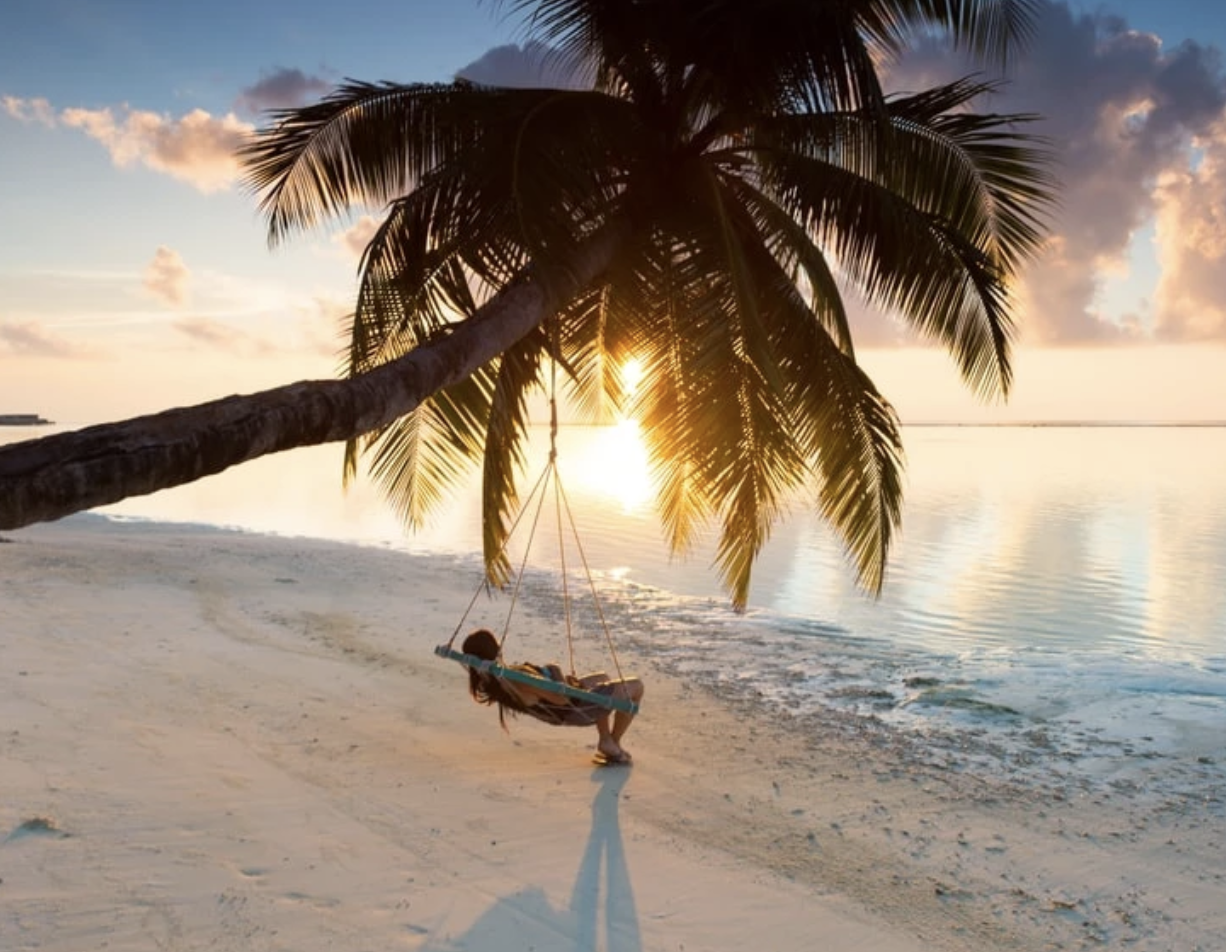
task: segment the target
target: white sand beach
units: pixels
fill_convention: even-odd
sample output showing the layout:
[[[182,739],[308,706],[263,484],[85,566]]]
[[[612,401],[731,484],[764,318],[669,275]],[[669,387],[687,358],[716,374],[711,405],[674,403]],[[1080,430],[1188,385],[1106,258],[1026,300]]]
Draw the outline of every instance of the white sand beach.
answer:
[[[235,533],[73,520],[7,533],[0,547],[0,950],[419,950],[428,951],[872,950],[1226,949],[1226,824],[1220,799],[1119,787],[1071,797],[1003,772],[996,778],[966,775],[885,734],[846,730],[840,722],[789,724],[664,675],[645,654],[624,659],[648,685],[643,712],[625,739],[636,761],[631,768],[594,768],[589,759],[595,731],[552,728],[521,718],[504,734],[494,713],[467,698],[462,668],[430,653],[452,634],[475,581],[444,558]]]

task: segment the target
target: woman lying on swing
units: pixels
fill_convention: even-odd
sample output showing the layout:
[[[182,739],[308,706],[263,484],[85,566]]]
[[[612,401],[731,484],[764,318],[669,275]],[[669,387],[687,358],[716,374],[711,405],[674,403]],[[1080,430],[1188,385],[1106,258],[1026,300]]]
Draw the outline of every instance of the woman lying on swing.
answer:
[[[550,691],[547,687],[518,682],[468,667],[470,694],[477,702],[488,705],[498,704],[500,723],[506,730],[505,712],[524,713],[553,725],[580,726],[595,725],[599,734],[596,761],[602,764],[630,764],[631,758],[619,743],[635,714],[622,710],[612,711],[597,704]],[[564,674],[556,664],[541,665],[525,663],[505,666],[534,676],[563,683],[589,692],[638,705],[645,689],[640,679],[634,678],[610,679],[604,672],[591,674],[580,678]],[[463,653],[486,661],[497,662],[500,652],[499,640],[487,629],[477,629],[467,636],[462,646]]]

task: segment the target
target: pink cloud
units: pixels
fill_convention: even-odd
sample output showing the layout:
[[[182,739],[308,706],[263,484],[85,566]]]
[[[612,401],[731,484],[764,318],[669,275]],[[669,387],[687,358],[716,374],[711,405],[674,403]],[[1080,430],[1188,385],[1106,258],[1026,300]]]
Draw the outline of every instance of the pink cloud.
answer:
[[[34,122],[50,127],[55,125],[55,114],[49,102],[45,98],[23,99],[11,96],[0,97],[0,107],[11,117],[20,121],[29,123]]]
[[[181,257],[176,251],[165,247],[159,247],[144,273],[143,282],[145,288],[156,297],[173,306],[181,306],[187,302],[191,274]]]
[[[277,331],[275,336],[263,336],[227,322],[204,316],[185,317],[172,323],[173,330],[191,342],[192,346],[208,349],[243,358],[281,358],[305,355],[337,359],[342,349],[340,331],[350,307],[337,301],[326,298],[316,298],[292,308],[296,320]]]
[[[376,218],[370,215],[362,215],[351,227],[336,235],[333,240],[356,259],[360,259],[366,248],[382,223],[382,218]]]
[[[348,347],[348,336],[344,332],[352,315],[353,305],[351,301],[344,301],[324,296],[316,296],[309,302],[295,309],[299,320],[292,342],[287,349],[304,354],[327,357],[335,361],[338,368],[342,365],[342,357]]]
[[[1134,235],[1157,219],[1163,203],[1190,213],[1190,204],[1180,201],[1174,183],[1189,165],[1195,142],[1224,118],[1226,91],[1219,51],[1191,42],[1167,49],[1159,37],[1130,29],[1120,18],[1075,14],[1066,3],[1044,4],[1032,48],[1016,62],[1005,90],[978,105],[979,111],[1035,113],[1043,118],[1026,129],[1047,137],[1057,156],[1054,172],[1061,183],[1060,204],[1053,217],[1053,236],[1041,258],[1027,271],[1020,289],[1020,330],[1028,342],[1049,345],[1076,345],[1111,342],[1127,343],[1152,338],[1156,329],[1132,317],[1101,313],[1097,299],[1101,290],[1125,272]],[[973,66],[950,56],[946,48],[933,43],[894,67],[893,88],[914,89],[973,71]],[[1203,163],[1196,185],[1205,197],[1223,185],[1226,164]],[[1159,249],[1164,268],[1181,259],[1190,268],[1192,259]],[[1175,238],[1175,227],[1159,232],[1159,244]],[[1167,322],[1165,336],[1174,336],[1169,307]],[[1156,182],[1168,182],[1166,194],[1155,191]],[[1191,282],[1207,291],[1209,285],[1195,278]]]
[[[21,357],[46,357],[64,359],[79,359],[97,355],[93,349],[77,344],[51,332],[39,322],[29,320],[20,322],[0,321],[0,359],[6,356]]]
[[[206,317],[192,317],[175,321],[172,326],[178,332],[195,344],[239,356],[250,357],[268,356],[279,349],[271,342],[229,324]]]
[[[124,108],[118,114],[110,108],[94,109],[67,108],[60,112],[58,121],[67,126],[80,129],[107,149],[116,165],[123,167],[139,164],[186,182],[204,193],[226,189],[237,180],[240,171],[234,152],[254,127],[231,114],[218,118],[203,110],[196,109],[176,119],[146,111]]]
[[[1162,272],[1156,295],[1156,331],[1161,337],[1173,340],[1226,340],[1226,119],[1221,120],[1212,132],[1198,140],[1200,159],[1195,165],[1163,177],[1156,192],[1158,206],[1156,235]]]
[[[301,106],[327,92],[332,84],[323,78],[306,74],[299,69],[279,68],[270,73],[262,75],[259,81],[242,90],[235,103],[235,109],[251,114],[269,110]]]

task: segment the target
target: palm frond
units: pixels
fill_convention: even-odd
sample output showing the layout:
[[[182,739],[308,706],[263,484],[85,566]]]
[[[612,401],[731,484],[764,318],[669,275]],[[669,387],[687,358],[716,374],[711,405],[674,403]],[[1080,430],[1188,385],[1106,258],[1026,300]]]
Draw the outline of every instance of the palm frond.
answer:
[[[424,526],[430,513],[436,510],[463,481],[480,457],[483,446],[481,438],[490,403],[490,383],[487,372],[480,371],[462,382],[436,394],[416,410],[364,441],[370,474],[400,520],[411,530]]]
[[[441,241],[431,235],[437,192],[424,186],[396,203],[367,246],[362,258],[357,303],[349,330],[350,345],[345,373],[351,377],[407,353],[421,343],[438,335],[454,320],[472,315],[477,306],[472,283],[479,280],[463,267],[462,251],[478,241]]]
[[[868,0],[861,5],[863,30],[881,48],[895,54],[935,27],[950,34],[957,48],[965,49],[980,60],[1005,66],[1033,37],[1036,20],[1044,0]]]
[[[591,424],[606,424],[612,421],[626,404],[620,369],[630,355],[628,348],[617,337],[618,322],[609,320],[611,294],[607,285],[590,290],[560,312],[554,319],[562,331],[562,348],[571,370],[566,379],[566,398],[580,419]]]
[[[652,77],[673,77],[720,110],[759,112],[804,102],[814,108],[859,108],[882,102],[876,69],[860,28],[860,12],[858,3],[815,3],[810,0],[776,0],[770,3],[748,3],[743,0],[706,0],[701,4],[678,3],[673,0],[641,0],[632,4],[614,0],[506,0],[502,4],[523,15],[528,35],[558,47],[573,62],[596,63],[607,87],[620,78],[636,101],[647,107],[657,87]]]
[[[984,172],[960,142],[910,117],[891,134],[888,151],[878,138],[878,123],[836,116],[837,136],[831,133],[829,117],[808,122],[820,130],[804,132],[809,142],[803,150],[775,145],[789,139],[783,128],[803,129],[805,124],[793,120],[767,127],[761,142],[773,144],[760,155],[765,191],[804,223],[872,302],[899,313],[925,334],[940,340],[953,352],[967,382],[980,394],[1007,393],[1010,380],[1008,348],[1011,324],[1008,291],[1013,266],[1038,242],[1039,226],[1032,206],[1046,197],[1044,173],[1023,161]],[[996,133],[995,118],[975,125],[975,136]],[[983,143],[972,143],[982,153]]]
[[[724,175],[725,186],[732,191],[766,236],[768,250],[787,274],[787,281],[795,288],[806,287],[813,312],[823,327],[849,356],[854,356],[854,343],[838,279],[820,246],[814,240],[811,232],[769,196],[737,174]]]
[[[695,196],[719,192],[703,204],[705,214],[693,213],[685,217],[686,230],[665,243],[669,254],[654,261],[657,270],[654,346],[648,348],[646,382],[638,411],[660,495],[661,514],[673,551],[684,551],[698,529],[715,516],[721,521],[721,534],[716,556],[720,574],[735,606],[746,605],[754,562],[783,511],[790,494],[803,483],[807,470],[794,439],[782,376],[763,312],[780,271],[749,215],[717,178],[709,174],[705,182],[696,174],[690,185]]]
[[[781,366],[789,381],[788,401],[793,413],[794,433],[817,478],[819,512],[842,541],[862,585],[875,595],[881,591],[893,538],[901,519],[903,455],[898,416],[853,358],[834,342],[821,324],[795,299],[780,295],[773,315]]]
[[[615,118],[634,118],[621,102],[594,92],[490,88],[461,81],[444,85],[348,82],[317,104],[273,114],[273,124],[257,132],[240,152],[248,186],[260,196],[260,206],[268,220],[270,241],[277,243],[292,230],[309,228],[324,219],[345,216],[353,206],[380,208],[408,193],[436,169],[451,167],[491,170],[490,156],[498,157],[504,192],[519,190],[516,200],[527,207],[520,224],[537,228],[535,185],[550,181],[549,198],[566,197],[591,215],[593,203],[606,196],[606,185],[591,186],[590,174],[610,168],[611,143],[627,140],[623,130],[605,132]],[[548,223],[568,222],[577,209],[571,207],[540,219]]]
[[[769,493],[759,501],[759,538],[748,535],[748,521],[737,546],[721,543],[721,550],[742,562],[755,558],[784,502],[806,481],[812,464],[818,477],[822,516],[844,542],[862,584],[875,594],[880,590],[893,532],[901,516],[900,444],[897,418],[802,294],[770,244],[769,234],[760,232],[756,203],[735,206],[729,201],[725,207],[736,207],[739,242],[759,300],[754,332],[765,335],[756,352],[772,362],[771,380],[784,380],[782,391],[769,388],[771,410],[760,418],[759,441],[768,436],[778,457],[769,461]],[[733,179],[726,183],[730,195],[745,196],[742,184]],[[786,443],[773,434],[776,430],[787,431]],[[733,563],[738,570],[748,573],[748,565]]]
[[[272,124],[258,131],[240,151],[247,186],[260,196],[260,207],[267,217],[270,242],[277,243],[293,230],[310,228],[324,219],[343,216],[354,206],[379,208],[410,190],[432,167],[463,150],[479,137],[485,121],[497,115],[501,94],[467,84],[419,84],[367,83],[348,80],[321,101],[309,106],[273,113]]]
[[[991,234],[985,248],[1011,271],[1038,252],[1049,228],[1049,214],[1055,204],[1058,184],[1052,172],[1054,154],[1046,138],[1016,130],[1039,120],[1034,114],[977,114],[963,107],[998,89],[1000,84],[965,78],[924,92],[891,100],[889,110],[898,134],[890,148],[897,150],[897,165],[929,170],[940,169],[940,174],[920,173],[916,185],[933,193],[922,203],[926,209],[953,222],[963,235],[974,232],[979,214],[987,217],[983,226]],[[961,206],[961,214],[947,210]]]
[[[902,447],[897,414],[876,389],[869,377],[843,354],[832,349],[820,378],[826,385],[826,399],[815,419],[814,431],[818,448],[817,464],[820,475],[820,508],[825,521],[837,530],[865,588],[877,595],[881,592],[894,533],[901,520],[902,498]]]
[[[531,260],[540,268],[565,255],[594,224],[613,214],[619,194],[620,165],[613,158],[633,159],[634,152],[619,146],[627,139],[625,105],[591,93],[528,91],[508,98],[506,108],[470,148],[428,172],[415,190],[395,203],[364,254],[349,368],[353,372],[400,354],[440,331],[447,323],[469,315],[496,291],[518,278]],[[566,146],[562,141],[568,134],[580,143]]]
[[[539,329],[505,352],[500,360],[494,386],[483,450],[482,513],[484,562],[488,581],[498,587],[509,581],[511,569],[506,546],[518,501],[516,481],[525,463],[524,448],[528,423],[527,396],[532,390],[541,386],[542,357],[548,352],[548,337]]]
[[[701,445],[696,414],[702,397],[691,388],[684,370],[701,336],[701,325],[713,315],[691,304],[686,272],[677,266],[685,255],[680,241],[654,226],[636,232],[626,243],[605,284],[604,330],[609,352],[635,356],[643,373],[638,387],[623,409],[639,423],[647,446],[666,543],[673,554],[685,555],[712,513],[693,450]]]
[[[854,113],[829,113],[769,117],[755,126],[750,149],[763,148],[765,163],[774,151],[799,154],[835,164],[897,193],[923,212],[941,218],[1012,267],[1036,252],[1047,225],[1046,216],[1054,202],[1056,183],[1050,172],[1053,156],[1044,138],[1016,131],[1038,118],[1030,114],[975,114],[966,108],[976,99],[999,88],[999,84],[966,78],[913,95],[896,97],[889,101],[889,127],[884,127],[872,117]]]
[[[701,353],[707,344],[708,326],[718,320],[718,309],[703,308],[687,282],[692,279],[684,265],[685,249],[683,243],[659,235],[652,247],[642,247],[637,269],[643,289],[627,310],[641,322],[639,354],[644,368],[644,383],[630,409],[640,424],[657,490],[657,505],[669,550],[679,556],[689,552],[701,529],[715,512],[711,487],[703,478],[709,447],[704,441],[701,413],[711,374],[694,374],[695,366],[708,366]],[[618,287],[624,292],[630,289],[624,281]]]

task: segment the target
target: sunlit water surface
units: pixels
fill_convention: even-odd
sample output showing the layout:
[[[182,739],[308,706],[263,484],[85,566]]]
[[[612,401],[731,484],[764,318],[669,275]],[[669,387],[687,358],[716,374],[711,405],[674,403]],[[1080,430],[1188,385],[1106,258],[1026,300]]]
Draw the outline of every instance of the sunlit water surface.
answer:
[[[650,652],[660,665],[748,702],[801,718],[815,710],[906,732],[952,757],[1060,776],[1120,776],[1138,764],[1185,771],[1179,783],[1220,786],[1226,765],[1226,428],[919,427],[906,430],[907,492],[902,529],[880,599],[861,593],[836,541],[801,499],[774,535],[756,567],[749,612],[731,613],[713,567],[714,536],[705,539],[684,559],[669,558],[651,502],[643,455],[632,428],[563,427],[559,437],[559,465],[582,545],[617,642]],[[363,483],[341,493],[339,449],[329,446],[261,459],[214,478],[99,510],[112,518],[196,523],[291,536],[322,537],[462,559],[479,583],[480,524],[476,481],[458,493],[427,527],[407,536],[372,487]],[[523,604],[556,617],[561,558],[571,572],[582,564],[573,547],[560,555],[548,501],[528,561]],[[541,470],[546,448],[542,433],[523,484],[525,493]],[[511,555],[518,565],[528,529],[520,528]],[[37,434],[0,429],[0,442]]]

